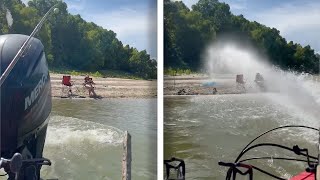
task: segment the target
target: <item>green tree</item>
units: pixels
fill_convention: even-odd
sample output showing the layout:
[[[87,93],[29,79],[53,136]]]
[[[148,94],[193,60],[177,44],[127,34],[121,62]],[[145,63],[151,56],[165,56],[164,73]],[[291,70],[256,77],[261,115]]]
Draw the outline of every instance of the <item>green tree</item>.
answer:
[[[116,35],[113,31],[105,29],[91,22],[87,22],[82,19],[80,15],[72,15],[67,12],[67,4],[58,0],[33,0],[28,2],[28,6],[26,6],[19,0],[0,0],[0,34],[16,33],[29,35],[43,16],[52,6],[56,4],[59,10],[59,14],[53,14],[43,26],[37,37],[41,40],[45,47],[45,50],[50,67],[59,68],[66,68],[97,72],[95,71],[108,69],[124,71],[146,78],[155,77],[156,69],[156,64],[145,51],[139,51],[127,45],[125,46],[117,39]],[[9,28],[6,21],[6,9],[10,10],[14,20],[13,26]]]
[[[164,0],[164,62],[165,68],[173,68],[198,70],[202,66],[201,55],[208,43],[213,42],[226,36],[233,37],[243,44],[246,43],[252,44],[257,48],[259,52],[269,57],[271,63],[284,69],[288,69],[296,71],[312,73],[319,73],[318,62],[319,64],[319,58],[310,46],[303,47],[290,41],[289,43],[282,37],[277,29],[267,27],[255,21],[251,22],[245,19],[243,15],[236,16],[231,13],[229,5],[225,3],[222,3],[217,0],[201,0],[192,6],[192,10],[188,9],[182,1],[176,1]]]

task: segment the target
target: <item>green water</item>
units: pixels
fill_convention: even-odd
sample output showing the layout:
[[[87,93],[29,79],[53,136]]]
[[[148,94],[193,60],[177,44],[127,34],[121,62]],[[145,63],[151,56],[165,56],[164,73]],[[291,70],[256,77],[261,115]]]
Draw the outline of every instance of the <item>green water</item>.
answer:
[[[53,166],[42,168],[42,175],[44,179],[54,178],[71,180],[104,179],[110,180],[121,179],[122,141],[123,131],[128,130],[132,136],[132,179],[147,180],[156,179],[157,135],[157,114],[156,110],[157,108],[156,99],[106,99],[100,100],[54,99],[52,112],[50,116],[50,121],[44,153],[44,156],[52,160]]]
[[[319,122],[310,123],[307,119],[302,118],[296,113],[285,107],[275,103],[269,99],[280,99],[273,94],[260,95],[262,94],[243,94],[241,95],[192,96],[182,97],[175,96],[171,97],[165,97],[164,102],[164,158],[168,159],[173,156],[184,159],[186,163],[186,179],[190,180],[195,179],[216,179],[220,180],[225,178],[227,169],[223,167],[218,166],[218,161],[233,162],[243,147],[255,137],[265,131],[278,126],[291,124],[313,125],[318,128]],[[301,147],[308,148],[315,156],[317,152],[317,140],[318,136],[316,132],[305,131],[295,129],[291,130],[283,130],[273,134],[268,135],[259,142],[271,142],[291,146],[297,144]],[[302,171],[306,168],[306,164],[293,162],[259,160],[261,161],[251,161],[252,164],[277,175],[288,178]],[[296,157],[291,153],[275,148],[259,148],[249,153],[246,157],[260,156],[287,157]],[[272,179],[258,172],[254,172],[254,179]]]

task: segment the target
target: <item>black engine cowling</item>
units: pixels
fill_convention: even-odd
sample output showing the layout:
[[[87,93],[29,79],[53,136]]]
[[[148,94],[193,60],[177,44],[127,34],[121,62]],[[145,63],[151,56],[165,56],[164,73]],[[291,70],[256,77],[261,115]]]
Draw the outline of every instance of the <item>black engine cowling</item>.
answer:
[[[45,140],[46,130],[48,123],[47,119],[51,111],[52,104],[50,78],[44,51],[44,47],[39,39],[33,38],[30,42],[26,50],[9,75],[0,88],[1,94],[0,101],[1,99],[1,156],[11,156],[20,149],[25,146],[32,145],[29,149],[33,157],[41,157]],[[0,58],[1,74],[3,73],[28,37],[29,36],[14,34],[0,35]]]

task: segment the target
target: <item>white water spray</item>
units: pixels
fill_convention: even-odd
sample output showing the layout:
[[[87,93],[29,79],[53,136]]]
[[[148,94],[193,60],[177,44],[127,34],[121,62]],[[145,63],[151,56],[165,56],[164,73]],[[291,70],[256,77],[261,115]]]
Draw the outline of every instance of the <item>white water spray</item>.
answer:
[[[6,12],[6,18],[8,25],[8,26],[10,29],[13,23],[13,18],[11,13],[9,9],[7,9]]]
[[[51,116],[50,119],[50,123],[48,127],[46,145],[49,146],[67,145],[80,147],[88,144],[98,146],[100,145],[105,146],[116,146],[121,144],[122,142],[124,132],[114,127],[108,126],[101,124],[83,120],[75,118],[60,116]]]
[[[119,159],[121,159],[121,150],[120,152],[124,132],[114,127],[101,124],[72,117],[58,116],[50,116],[50,117],[44,151],[44,156],[48,158],[52,161],[52,166],[48,167],[46,166],[42,168],[41,173],[44,179],[88,179],[89,176],[93,179],[98,179],[102,177],[105,179],[117,179],[115,174],[106,172],[105,167],[108,167],[109,172],[116,172],[121,166]]]
[[[210,45],[205,55],[205,68],[213,79],[218,74],[233,74],[235,79],[236,74],[243,74],[246,82],[245,86],[248,92],[254,91],[255,87],[257,86],[254,81],[256,73],[261,73],[265,80],[265,85],[270,93],[264,93],[263,95],[274,102],[287,108],[287,109],[292,116],[298,116],[301,122],[285,122],[288,124],[303,124],[315,127],[319,127],[320,107],[320,86],[319,77],[304,73],[297,73],[288,71],[284,71],[269,64],[266,58],[258,54],[254,48],[246,47],[243,46],[238,43],[227,41],[221,42]]]

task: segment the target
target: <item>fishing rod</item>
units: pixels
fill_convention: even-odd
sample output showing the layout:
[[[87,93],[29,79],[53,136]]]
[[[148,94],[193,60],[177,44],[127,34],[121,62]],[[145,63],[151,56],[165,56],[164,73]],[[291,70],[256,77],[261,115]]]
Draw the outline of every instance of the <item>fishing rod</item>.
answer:
[[[32,39],[37,33],[41,28],[45,22],[48,16],[53,12],[58,13],[60,9],[56,8],[58,4],[57,4],[53,6],[48,10],[48,11],[42,18],[35,28],[29,36],[28,38],[23,44],[16,55],[15,56],[2,75],[1,74],[0,81],[0,87],[1,87],[3,83],[6,79],[16,64],[22,56],[25,51],[26,50],[29,43]]]
[[[51,165],[51,161],[43,157],[43,152],[48,124],[48,117],[51,111],[52,105],[51,89],[49,72],[44,51],[44,47],[40,40],[34,37],[40,30],[46,21],[53,12],[57,13],[60,10],[56,8],[58,4],[51,7],[40,20],[30,35],[10,34],[0,36],[0,63],[4,63],[4,71],[0,78],[0,83],[1,97],[0,101],[1,105],[1,141],[0,148],[1,152],[0,163],[0,169],[4,169],[7,174],[0,174],[0,176],[7,176],[10,180],[14,179],[18,180],[25,179],[29,179],[40,180],[40,173],[42,165]],[[9,83],[3,83],[11,80],[8,76],[12,76],[16,78]],[[23,58],[24,63],[18,63],[21,58]],[[31,54],[26,57],[26,53]]]
[[[318,147],[318,162],[320,162],[320,129],[319,127],[319,132]],[[317,180],[320,179],[320,165],[318,164],[316,168],[316,178]]]

